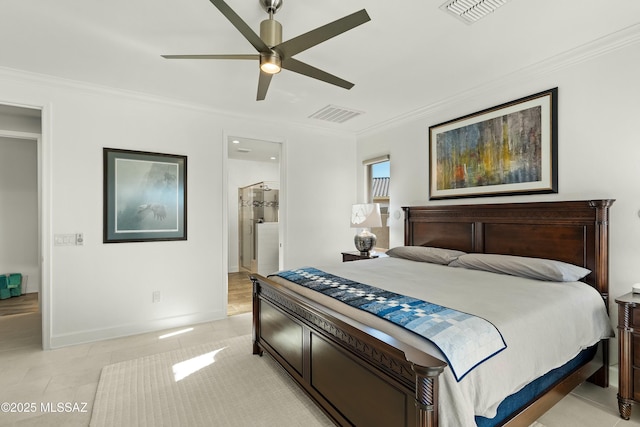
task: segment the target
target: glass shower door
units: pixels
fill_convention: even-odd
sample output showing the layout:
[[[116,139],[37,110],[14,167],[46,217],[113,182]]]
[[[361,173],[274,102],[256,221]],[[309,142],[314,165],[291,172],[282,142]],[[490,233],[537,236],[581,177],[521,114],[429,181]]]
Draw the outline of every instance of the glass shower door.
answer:
[[[250,186],[244,187],[239,189],[239,258],[240,268],[248,271],[257,272],[256,224],[268,222],[278,222],[279,197],[279,191],[273,188],[273,184],[262,182]]]

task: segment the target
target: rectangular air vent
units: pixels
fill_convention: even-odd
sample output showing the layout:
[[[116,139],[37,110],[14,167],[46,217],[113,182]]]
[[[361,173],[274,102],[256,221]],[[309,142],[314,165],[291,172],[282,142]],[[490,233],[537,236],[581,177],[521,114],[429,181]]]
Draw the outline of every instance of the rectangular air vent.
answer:
[[[347,121],[364,113],[363,112],[336,106],[334,105],[328,105],[308,117],[310,118],[332,122],[337,123],[343,123]]]
[[[471,24],[483,18],[496,10],[508,2],[510,0],[450,0],[440,6],[441,9],[446,11],[453,15],[467,24]]]

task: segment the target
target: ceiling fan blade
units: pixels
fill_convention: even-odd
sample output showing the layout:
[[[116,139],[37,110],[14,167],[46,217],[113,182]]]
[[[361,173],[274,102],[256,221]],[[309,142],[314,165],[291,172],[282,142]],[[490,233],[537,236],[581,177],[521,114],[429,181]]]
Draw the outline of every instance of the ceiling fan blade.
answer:
[[[259,80],[256,100],[259,101],[264,100],[272,78],[274,74],[270,74],[260,71],[260,75]]]
[[[371,19],[365,9],[363,9],[352,14],[310,31],[297,37],[293,38],[273,47],[274,50],[278,52],[283,59],[289,58],[303,51],[367,22]]]
[[[259,60],[260,58],[259,54],[206,54],[202,55],[160,55],[166,59],[224,59],[247,60]]]
[[[282,61],[282,68],[316,79],[341,87],[347,89],[351,89],[354,85],[354,84],[338,77],[302,62],[292,58],[290,58]]]
[[[236,28],[254,47],[259,52],[266,53],[271,52],[269,48],[264,42],[249,26],[242,18],[238,15],[222,0],[210,0],[211,2]]]

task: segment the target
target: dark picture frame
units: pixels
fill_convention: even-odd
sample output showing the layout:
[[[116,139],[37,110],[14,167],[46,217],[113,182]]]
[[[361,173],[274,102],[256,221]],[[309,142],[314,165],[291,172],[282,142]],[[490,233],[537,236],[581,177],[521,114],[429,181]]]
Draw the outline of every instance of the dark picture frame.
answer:
[[[558,175],[557,118],[558,88],[554,88],[429,127],[429,199],[440,199],[558,192]]]
[[[108,148],[103,148],[104,199],[103,203],[104,217],[103,243],[109,243],[187,240],[187,156]]]

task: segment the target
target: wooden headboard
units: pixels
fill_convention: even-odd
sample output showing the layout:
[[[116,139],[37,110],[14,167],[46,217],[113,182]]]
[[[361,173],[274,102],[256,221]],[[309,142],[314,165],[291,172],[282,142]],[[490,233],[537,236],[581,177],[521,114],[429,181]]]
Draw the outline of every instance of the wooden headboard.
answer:
[[[417,245],[447,248],[470,252],[515,255],[559,260],[586,268],[592,271],[583,281],[595,287],[607,301],[608,295],[608,239],[609,208],[615,200],[588,200],[548,202],[402,207],[405,212],[405,245]]]

